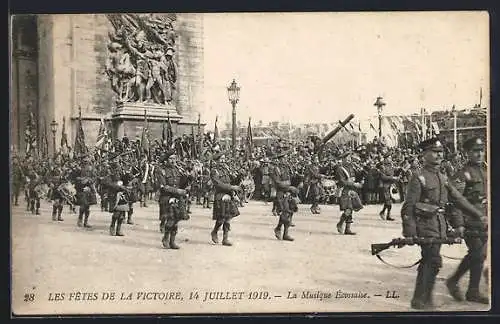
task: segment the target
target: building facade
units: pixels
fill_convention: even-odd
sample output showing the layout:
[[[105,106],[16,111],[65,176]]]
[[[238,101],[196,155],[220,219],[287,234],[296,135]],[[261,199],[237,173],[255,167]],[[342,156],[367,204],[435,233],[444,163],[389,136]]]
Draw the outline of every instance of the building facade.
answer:
[[[44,129],[52,137],[49,124],[53,121],[57,122],[58,128],[55,136],[56,150],[60,141],[63,119],[70,146],[75,139],[77,119],[80,111],[87,145],[94,144],[102,118],[111,122],[114,138],[126,135],[131,138],[141,135],[144,117],[144,110],[148,110],[150,133],[153,137],[160,137],[166,109],[172,111],[173,132],[178,135],[191,132],[192,125],[196,125],[198,114],[204,104],[203,55],[203,14],[169,14],[159,18],[149,14],[125,15],[119,18],[140,30],[145,30],[146,41],[154,46],[155,40],[151,34],[161,29],[161,23],[155,22],[167,19],[172,22],[173,58],[176,67],[175,76],[175,94],[167,107],[157,104],[152,106],[148,104],[132,114],[121,114],[116,111],[129,102],[121,103],[113,87],[108,67],[110,60],[110,45],[113,41],[111,36],[117,34],[117,27],[107,14],[86,14],[68,15],[24,15],[12,17],[11,26],[11,93],[10,126],[11,148],[22,152],[26,146],[25,129],[31,112],[35,120],[38,136]],[[126,38],[133,43],[138,39],[137,32],[129,29]],[[54,148],[50,139],[48,151],[53,152]],[[158,43],[162,45],[160,37]]]

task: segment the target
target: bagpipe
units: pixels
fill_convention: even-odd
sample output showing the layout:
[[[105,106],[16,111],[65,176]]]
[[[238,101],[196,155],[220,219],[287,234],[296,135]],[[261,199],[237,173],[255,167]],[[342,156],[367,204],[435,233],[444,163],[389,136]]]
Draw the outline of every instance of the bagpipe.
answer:
[[[61,184],[56,188],[56,190],[62,197],[65,201],[71,205],[75,205],[76,203],[76,194],[77,192],[74,185],[70,182],[66,182]]]

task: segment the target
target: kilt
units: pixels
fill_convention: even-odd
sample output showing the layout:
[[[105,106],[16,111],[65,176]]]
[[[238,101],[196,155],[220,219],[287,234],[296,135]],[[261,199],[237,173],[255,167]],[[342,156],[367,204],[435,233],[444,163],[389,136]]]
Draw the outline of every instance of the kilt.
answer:
[[[343,188],[342,191],[339,201],[339,206],[341,211],[347,210],[348,209],[352,210],[357,211],[361,210],[363,207],[361,200],[358,193],[355,191],[351,189],[347,188]]]
[[[213,206],[213,212],[212,219],[222,221],[228,221],[233,218],[239,216],[240,214],[238,207],[238,202],[232,199],[229,201],[223,201],[222,198],[225,194],[223,193],[216,193]]]
[[[163,195],[159,197],[160,219],[164,219],[168,222],[177,222],[181,220],[188,220],[190,217],[186,210],[187,202],[185,198],[178,198],[171,196],[167,196]],[[171,203],[172,198],[176,202]]]

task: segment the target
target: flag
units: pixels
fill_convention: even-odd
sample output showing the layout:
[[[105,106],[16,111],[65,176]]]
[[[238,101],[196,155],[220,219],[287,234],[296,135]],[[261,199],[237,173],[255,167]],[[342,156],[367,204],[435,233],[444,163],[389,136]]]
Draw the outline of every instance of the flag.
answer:
[[[247,130],[246,145],[247,143],[247,152],[248,156],[251,156],[253,151],[253,136],[251,124],[251,118],[249,118],[249,120]]]
[[[43,121],[42,130],[41,135],[39,152],[41,158],[47,158],[49,154],[48,150],[48,146],[47,127],[46,121],[44,116]]]
[[[199,113],[198,112],[197,130],[197,137],[198,135],[197,142],[197,152],[199,152],[201,154],[203,151],[203,145],[204,147],[203,140],[201,126],[201,114]]]
[[[437,122],[432,122],[431,124],[435,134],[437,135],[441,134],[440,133],[439,127]]]
[[[149,156],[149,151],[150,145],[148,136],[147,131],[148,133],[148,127],[147,112],[148,111],[144,110],[144,123],[141,138],[141,147],[142,151],[140,155],[145,154],[148,156]]]
[[[168,149],[171,149],[173,145],[173,134],[172,127],[170,119],[170,115],[168,111],[167,116],[167,124],[163,123],[162,138],[163,144],[167,146]]]
[[[216,116],[214,130],[214,142],[217,142],[219,137],[219,133],[217,125],[218,117],[219,116]]]
[[[370,128],[374,130],[376,133],[377,131],[371,122],[370,123]]]
[[[68,146],[68,141],[65,126],[65,118],[63,115],[63,121],[61,139],[60,144],[62,152],[67,152]]]
[[[192,136],[190,145],[191,147],[191,158],[194,159],[197,157],[197,150],[195,138],[194,126],[192,124],[191,129],[191,136]]]
[[[75,141],[74,148],[73,152],[75,156],[83,155],[88,153],[88,148],[86,147],[85,140],[85,136],[82,123],[81,116],[81,107],[79,107],[79,112],[78,123]]]
[[[108,137],[106,125],[104,121],[101,117],[100,126],[96,140],[96,142],[95,147],[99,148],[103,148],[105,143],[106,143]]]

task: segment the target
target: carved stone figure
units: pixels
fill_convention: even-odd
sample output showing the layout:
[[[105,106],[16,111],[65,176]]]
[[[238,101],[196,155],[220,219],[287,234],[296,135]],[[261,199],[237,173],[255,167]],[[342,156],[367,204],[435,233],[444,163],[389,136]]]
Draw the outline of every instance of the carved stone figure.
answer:
[[[145,102],[165,105],[174,99],[174,92],[177,80],[177,68],[173,59],[176,34],[173,25],[176,16],[172,14],[108,14],[108,18],[114,27],[114,32],[109,34],[110,42],[108,47],[109,53],[106,69],[113,90],[117,95],[119,101],[123,102],[127,101],[140,103]]]

